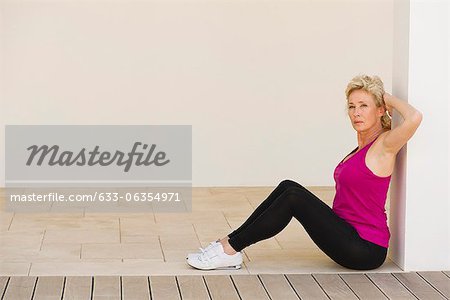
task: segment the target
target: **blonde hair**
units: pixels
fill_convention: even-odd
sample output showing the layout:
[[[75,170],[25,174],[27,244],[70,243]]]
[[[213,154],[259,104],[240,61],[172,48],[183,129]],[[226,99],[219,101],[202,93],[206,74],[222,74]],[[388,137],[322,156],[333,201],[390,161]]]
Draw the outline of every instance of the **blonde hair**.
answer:
[[[385,92],[384,87],[382,80],[378,76],[358,75],[353,78],[348,84],[345,93],[347,101],[351,93],[355,90],[363,90],[373,95],[376,107],[385,107],[385,103],[383,97]],[[381,118],[381,124],[384,129],[391,129],[391,120],[386,112]]]

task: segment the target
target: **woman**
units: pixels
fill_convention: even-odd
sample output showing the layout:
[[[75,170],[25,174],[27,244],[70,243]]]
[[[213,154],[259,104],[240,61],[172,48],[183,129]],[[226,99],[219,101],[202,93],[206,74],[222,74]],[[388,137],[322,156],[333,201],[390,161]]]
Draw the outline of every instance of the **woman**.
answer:
[[[242,255],[240,251],[254,243],[272,237],[284,229],[293,217],[301,223],[309,235],[321,250],[337,263],[347,268],[362,270],[376,269],[385,262],[390,234],[384,207],[391,176],[395,163],[396,155],[413,135],[421,122],[422,114],[409,104],[385,92],[382,81],[376,76],[359,75],[352,79],[346,90],[348,113],[351,123],[357,134],[358,146],[338,164],[334,171],[334,177],[336,184],[336,192],[332,209],[300,184],[289,180],[282,181],[273,192],[263,201],[243,224],[227,236],[212,243],[198,253],[188,254],[187,263],[193,267],[205,270],[223,268],[240,268],[242,261]],[[398,127],[391,129],[391,116],[393,108],[405,119]]]

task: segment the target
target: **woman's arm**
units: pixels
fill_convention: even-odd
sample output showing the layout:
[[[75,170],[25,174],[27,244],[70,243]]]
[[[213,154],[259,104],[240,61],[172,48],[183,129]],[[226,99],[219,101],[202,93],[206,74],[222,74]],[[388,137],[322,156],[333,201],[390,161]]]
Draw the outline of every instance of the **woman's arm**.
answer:
[[[422,120],[422,113],[409,104],[405,101],[399,99],[385,92],[384,97],[386,108],[392,116],[392,109],[397,110],[403,118],[404,120],[400,125],[395,128],[391,129],[386,135],[383,142],[383,147],[385,152],[394,155],[396,155],[400,150],[413,135],[420,124]]]

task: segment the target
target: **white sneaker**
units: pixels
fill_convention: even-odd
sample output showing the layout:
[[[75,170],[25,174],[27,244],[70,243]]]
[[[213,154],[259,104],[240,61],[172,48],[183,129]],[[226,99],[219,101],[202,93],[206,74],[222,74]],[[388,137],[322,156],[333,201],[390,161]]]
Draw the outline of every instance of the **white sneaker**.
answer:
[[[202,253],[206,251],[207,251],[213,247],[215,247],[218,242],[219,244],[220,239],[217,240],[213,242],[210,242],[208,246],[204,248],[199,248],[200,251],[199,251],[195,253],[189,253],[186,258],[187,259],[189,259],[191,257],[197,256]]]
[[[191,266],[195,268],[203,270],[224,269],[240,269],[243,260],[240,251],[233,255],[229,255],[224,252],[222,244],[218,242],[214,242],[204,249],[201,248],[202,253],[189,254],[187,258],[187,263]]]

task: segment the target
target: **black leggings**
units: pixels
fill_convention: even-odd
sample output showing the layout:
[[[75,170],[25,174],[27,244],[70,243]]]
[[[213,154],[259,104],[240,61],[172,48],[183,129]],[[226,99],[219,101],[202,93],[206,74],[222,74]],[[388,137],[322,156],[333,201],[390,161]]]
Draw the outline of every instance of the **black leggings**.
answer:
[[[387,248],[378,245],[361,238],[355,228],[334,213],[330,207],[301,185],[293,181],[285,180],[264,200],[241,226],[228,235],[230,244],[236,251],[240,251],[246,247],[260,241],[274,236],[285,228],[294,216],[300,222],[317,246],[335,262],[347,268],[361,270],[375,269],[382,265],[386,258]]]

